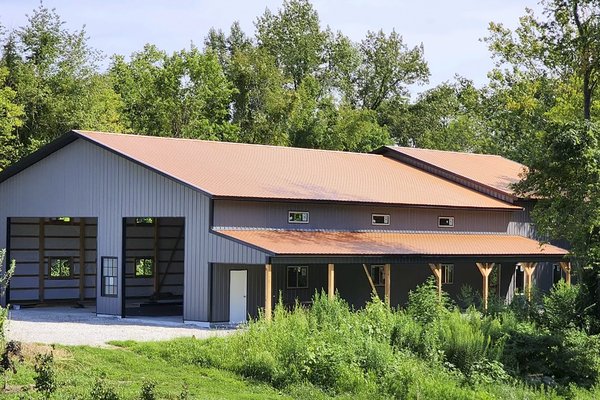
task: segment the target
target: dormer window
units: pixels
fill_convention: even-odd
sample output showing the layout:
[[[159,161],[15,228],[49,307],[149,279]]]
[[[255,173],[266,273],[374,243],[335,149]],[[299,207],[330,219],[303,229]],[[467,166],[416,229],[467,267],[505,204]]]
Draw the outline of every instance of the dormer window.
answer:
[[[454,226],[454,217],[448,216],[440,216],[442,217],[438,217],[438,227],[443,228],[453,228]]]
[[[309,222],[309,212],[305,211],[289,211],[288,214],[288,223],[308,224]]]
[[[388,214],[372,214],[372,225],[390,225],[390,215]]]

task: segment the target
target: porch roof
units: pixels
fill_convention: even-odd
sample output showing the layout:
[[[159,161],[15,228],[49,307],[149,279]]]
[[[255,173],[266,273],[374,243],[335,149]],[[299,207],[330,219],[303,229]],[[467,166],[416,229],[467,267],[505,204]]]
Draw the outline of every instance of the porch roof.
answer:
[[[494,257],[518,259],[520,256],[529,259],[536,258],[561,260],[569,251],[550,244],[542,244],[535,240],[520,236],[501,234],[469,233],[414,233],[387,231],[323,231],[289,230],[233,230],[229,229],[216,231],[224,236],[270,253],[274,256],[386,256],[462,257],[481,256],[487,258]]]

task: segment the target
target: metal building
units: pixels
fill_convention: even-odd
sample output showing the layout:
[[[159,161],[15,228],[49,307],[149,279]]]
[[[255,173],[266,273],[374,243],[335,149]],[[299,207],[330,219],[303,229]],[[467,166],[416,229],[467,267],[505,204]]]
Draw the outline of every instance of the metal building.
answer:
[[[18,266],[5,301],[24,304],[95,303],[97,313],[122,316],[174,314],[194,323],[240,322],[264,309],[267,316],[276,300],[309,302],[316,290],[339,294],[358,308],[376,292],[392,305],[403,304],[409,291],[433,273],[440,287],[456,296],[465,283],[481,291],[485,298],[494,295],[509,300],[517,291],[526,292],[534,284],[546,288],[570,270],[564,248],[540,244],[534,239],[528,215],[529,200],[516,198],[508,189],[510,182],[492,182],[494,174],[469,176],[483,156],[465,161],[459,153],[409,153],[411,149],[383,148],[376,155],[79,131],[72,131],[0,173],[0,247],[5,247]],[[499,157],[485,170],[515,180],[515,165]]]

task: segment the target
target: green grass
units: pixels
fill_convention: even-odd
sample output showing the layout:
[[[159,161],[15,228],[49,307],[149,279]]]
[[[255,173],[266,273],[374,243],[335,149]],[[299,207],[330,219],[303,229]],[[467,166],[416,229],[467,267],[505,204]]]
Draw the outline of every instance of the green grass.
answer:
[[[177,399],[186,383],[190,399],[281,399],[288,398],[267,385],[246,380],[232,373],[214,368],[207,368],[187,363],[177,362],[152,355],[147,355],[124,348],[108,349],[104,348],[57,346],[54,350],[55,358],[54,362],[59,387],[51,399],[88,399],[91,388],[99,376],[105,374],[107,384],[115,389],[122,399],[138,399],[142,383],[151,380],[157,382],[156,391],[157,399]],[[25,363],[19,367],[16,375],[9,375],[8,385],[11,391],[27,389],[31,392],[25,394],[25,399],[34,397],[32,390],[34,374],[33,365],[35,353],[51,351],[48,346],[36,345],[25,345]],[[23,392],[18,393],[0,394],[0,398],[18,399]],[[158,349],[163,346],[157,342]]]

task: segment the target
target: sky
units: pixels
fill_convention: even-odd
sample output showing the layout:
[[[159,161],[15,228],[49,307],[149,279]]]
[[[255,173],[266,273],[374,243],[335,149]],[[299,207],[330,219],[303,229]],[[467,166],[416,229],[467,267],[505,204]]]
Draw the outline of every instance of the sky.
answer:
[[[311,0],[321,19],[322,26],[328,26],[335,31],[339,30],[355,41],[360,41],[368,31],[390,31],[395,29],[410,47],[423,43],[431,73],[430,84],[410,90],[415,93],[452,79],[457,74],[473,80],[479,86],[487,83],[487,73],[494,65],[485,44],[479,40],[486,36],[489,22],[500,22],[509,27],[515,27],[527,6],[539,11],[538,0]],[[282,6],[283,0],[105,0],[44,0],[45,5],[56,10],[70,29],[79,29],[84,25],[89,37],[89,44],[108,57],[113,54],[128,55],[141,49],[147,43],[152,43],[169,52],[187,48],[192,42],[201,47],[209,28],[214,27],[228,31],[232,23],[237,20],[247,34],[254,34],[254,20],[268,8],[274,12]],[[7,29],[16,28],[26,23],[26,15],[39,5],[39,0],[0,0],[0,23]]]

